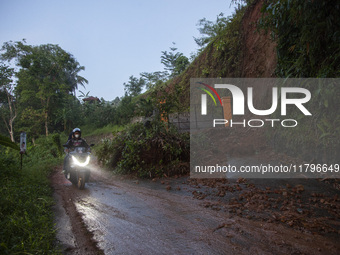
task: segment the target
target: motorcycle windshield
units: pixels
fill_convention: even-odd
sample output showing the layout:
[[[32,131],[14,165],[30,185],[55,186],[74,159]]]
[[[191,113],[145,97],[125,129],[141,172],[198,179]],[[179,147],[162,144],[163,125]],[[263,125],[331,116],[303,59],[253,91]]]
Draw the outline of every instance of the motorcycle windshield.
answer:
[[[86,148],[84,147],[75,147],[74,152],[77,153],[85,153],[86,152]]]

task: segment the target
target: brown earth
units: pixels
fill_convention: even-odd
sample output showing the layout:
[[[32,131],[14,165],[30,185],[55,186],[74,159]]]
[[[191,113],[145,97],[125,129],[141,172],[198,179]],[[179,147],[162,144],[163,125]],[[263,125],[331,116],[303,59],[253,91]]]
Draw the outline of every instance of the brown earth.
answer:
[[[59,229],[58,235],[64,254],[238,254],[338,254],[340,247],[338,240],[339,232],[339,190],[316,180],[310,181],[296,180],[292,181],[262,180],[191,179],[187,177],[179,177],[144,180],[128,177],[124,178],[112,175],[98,168],[93,171],[90,183],[86,184],[85,190],[79,190],[68,182],[57,168],[51,178],[52,184],[56,192],[59,211],[65,211],[64,219],[70,222],[71,230]]]
[[[64,254],[71,254],[78,255],[87,254],[92,255],[104,253],[97,247],[97,244],[92,235],[87,229],[82,219],[81,215],[77,210],[74,203],[76,196],[74,191],[75,187],[69,182],[61,172],[61,168],[56,168],[50,177],[52,186],[54,190],[55,194],[56,206],[55,210],[56,214],[56,225],[59,236],[57,236],[60,242],[56,244],[60,246]],[[66,222],[67,225],[60,225],[59,221]]]
[[[272,41],[270,37],[270,33],[266,33],[262,31],[257,32],[256,24],[258,20],[261,16],[261,9],[263,2],[262,0],[260,1],[255,1],[247,10],[242,21],[242,50],[243,54],[242,65],[242,73],[241,77],[250,78],[267,78],[274,77],[274,73],[276,66],[277,62],[276,49],[276,43]]]

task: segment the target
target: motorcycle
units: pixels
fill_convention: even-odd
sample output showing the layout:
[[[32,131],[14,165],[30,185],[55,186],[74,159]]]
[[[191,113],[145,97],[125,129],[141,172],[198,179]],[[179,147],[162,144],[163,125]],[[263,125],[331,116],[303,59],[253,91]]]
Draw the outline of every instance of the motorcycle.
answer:
[[[90,173],[89,164],[91,160],[91,152],[85,147],[75,147],[73,151],[67,151],[69,159],[69,168],[68,166],[69,172],[66,174],[65,172],[65,177],[70,180],[72,184],[76,185],[80,190],[84,189],[85,185],[85,183],[89,181]],[[94,143],[89,146],[94,146]]]

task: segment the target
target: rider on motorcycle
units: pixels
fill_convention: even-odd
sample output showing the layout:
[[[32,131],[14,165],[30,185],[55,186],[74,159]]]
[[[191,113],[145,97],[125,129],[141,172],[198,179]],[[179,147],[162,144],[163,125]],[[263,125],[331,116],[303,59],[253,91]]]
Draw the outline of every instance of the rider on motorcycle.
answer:
[[[64,146],[68,148],[64,151],[68,152],[64,159],[63,170],[63,171],[66,177],[70,170],[69,168],[70,166],[69,162],[70,158],[68,153],[69,151],[73,151],[75,147],[83,147],[87,148],[88,152],[90,149],[90,147],[85,140],[86,139],[81,138],[81,131],[79,128],[75,128],[72,132],[72,136],[71,137]]]

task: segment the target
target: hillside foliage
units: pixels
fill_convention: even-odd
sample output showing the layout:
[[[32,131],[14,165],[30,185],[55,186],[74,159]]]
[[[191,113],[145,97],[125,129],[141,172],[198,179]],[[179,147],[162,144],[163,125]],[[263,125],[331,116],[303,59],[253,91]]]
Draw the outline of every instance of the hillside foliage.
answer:
[[[299,78],[328,78],[328,80],[320,80],[319,86],[305,86],[313,94],[310,106],[314,116],[308,121],[302,122],[294,133],[281,129],[275,133],[276,146],[289,153],[302,153],[306,159],[321,162],[335,161],[340,150],[340,85],[338,81],[330,79],[340,77],[340,3],[336,1],[311,1],[299,0],[295,1],[285,0],[277,0],[275,1],[265,1],[262,8],[263,15],[259,22],[259,28],[264,29],[271,33],[272,37],[277,43],[277,60],[276,75],[280,77]],[[295,151],[302,146],[303,151]]]

